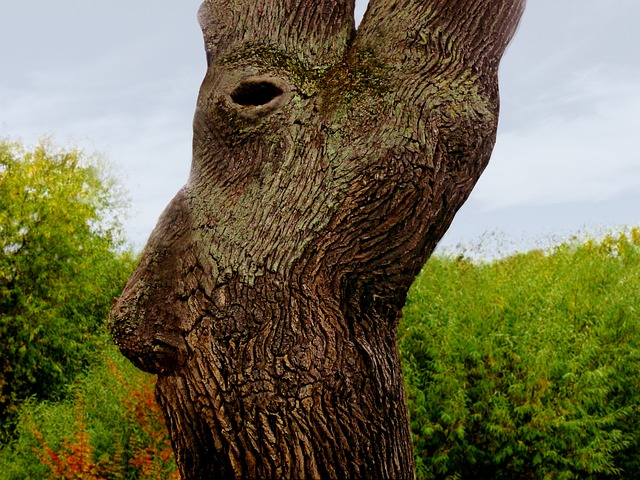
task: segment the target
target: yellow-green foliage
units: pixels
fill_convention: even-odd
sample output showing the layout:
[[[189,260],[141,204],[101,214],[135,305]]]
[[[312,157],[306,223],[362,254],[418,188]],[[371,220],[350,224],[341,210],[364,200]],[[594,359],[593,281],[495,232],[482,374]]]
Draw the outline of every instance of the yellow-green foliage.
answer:
[[[640,229],[624,235],[610,236],[601,241],[563,244],[549,253],[535,251],[486,264],[461,259],[432,258],[412,288],[398,335],[410,403],[410,412],[420,479],[472,478],[511,479],[578,478],[636,478],[640,468]]]
[[[57,148],[46,140],[31,150],[17,143],[0,140],[0,439],[12,430],[6,422],[22,401],[31,396],[43,399],[61,398],[67,385],[87,364],[96,351],[96,342],[103,328],[111,299],[118,294],[131,270],[132,256],[121,251],[121,236],[122,196],[113,177],[109,175],[100,161],[76,149]]]

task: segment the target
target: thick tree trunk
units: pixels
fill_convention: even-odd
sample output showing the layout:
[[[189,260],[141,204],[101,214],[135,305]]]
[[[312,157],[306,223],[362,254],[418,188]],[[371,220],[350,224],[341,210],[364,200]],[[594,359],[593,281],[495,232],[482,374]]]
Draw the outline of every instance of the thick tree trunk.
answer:
[[[200,12],[209,67],[200,92],[194,123],[194,155],[190,179],[165,211],[149,241],[140,264],[112,312],[111,325],[116,343],[138,367],[158,374],[157,394],[165,413],[181,473],[185,479],[242,478],[413,478],[413,459],[395,329],[410,285],[470,192],[489,159],[494,142],[498,111],[497,68],[524,7],[524,0],[373,0],[358,31],[353,28],[353,0],[206,0]]]

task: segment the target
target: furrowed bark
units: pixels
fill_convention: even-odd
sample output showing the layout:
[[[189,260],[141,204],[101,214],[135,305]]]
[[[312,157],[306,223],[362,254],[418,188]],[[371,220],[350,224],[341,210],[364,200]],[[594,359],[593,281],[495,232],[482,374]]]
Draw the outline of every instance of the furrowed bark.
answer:
[[[116,343],[138,367],[158,374],[157,396],[165,412],[180,471],[185,479],[232,478],[413,478],[413,459],[395,331],[409,286],[471,190],[488,161],[494,143],[498,112],[497,65],[522,13],[524,0],[373,1],[357,33],[353,26],[353,1],[265,0],[261,1],[207,0],[199,10],[209,67],[199,95],[194,122],[193,162],[189,180],[160,218],[138,267],[111,313],[111,327]]]

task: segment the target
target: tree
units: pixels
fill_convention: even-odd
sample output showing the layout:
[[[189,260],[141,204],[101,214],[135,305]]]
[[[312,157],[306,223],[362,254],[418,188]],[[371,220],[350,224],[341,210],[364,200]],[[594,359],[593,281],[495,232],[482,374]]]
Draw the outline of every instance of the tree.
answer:
[[[111,314],[111,330],[122,351],[140,368],[158,374],[157,395],[165,413],[179,467],[184,478],[413,478],[413,459],[395,331],[408,288],[470,192],[489,159],[494,142],[498,113],[497,66],[524,9],[524,0],[373,0],[357,32],[354,27],[352,0],[206,0],[200,10],[208,67],[195,112],[193,162],[189,180],[163,213],[143,253],[143,257]]]
[[[97,157],[90,157],[75,149],[56,148],[48,141],[43,141],[31,151],[18,144],[3,140],[0,144],[0,420],[5,420],[13,407],[31,395],[43,399],[57,398],[63,393],[68,383],[87,363],[101,338],[111,300],[124,284],[132,263],[126,254],[116,250],[122,244],[120,219],[123,205],[117,185]]]

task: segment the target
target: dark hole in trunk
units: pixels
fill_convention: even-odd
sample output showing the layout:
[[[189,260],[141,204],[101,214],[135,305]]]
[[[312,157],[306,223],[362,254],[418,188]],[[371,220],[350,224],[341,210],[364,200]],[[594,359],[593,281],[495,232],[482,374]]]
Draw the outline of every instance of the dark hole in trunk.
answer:
[[[267,81],[251,81],[240,84],[231,94],[232,100],[237,104],[247,106],[257,106],[264,105],[270,102],[275,98],[282,94],[284,91],[274,84]]]

